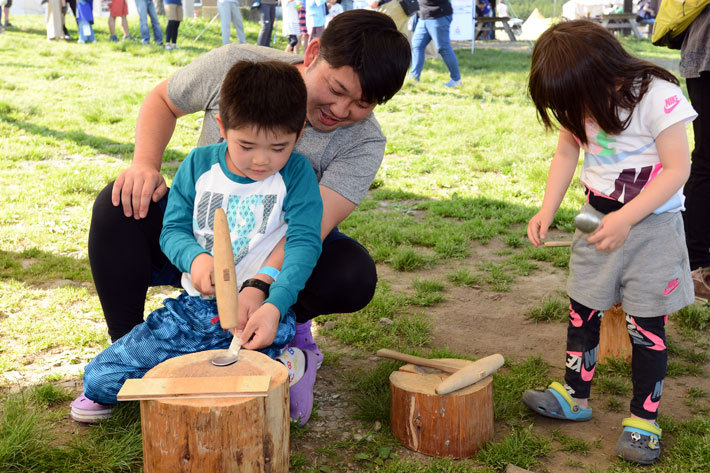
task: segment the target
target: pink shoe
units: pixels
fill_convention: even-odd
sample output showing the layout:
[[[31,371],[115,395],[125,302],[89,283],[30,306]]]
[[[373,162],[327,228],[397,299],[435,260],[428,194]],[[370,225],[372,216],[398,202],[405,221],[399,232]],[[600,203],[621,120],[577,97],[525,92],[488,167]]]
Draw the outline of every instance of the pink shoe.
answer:
[[[311,331],[311,325],[312,321],[308,320],[307,322],[300,324],[296,324],[296,330],[294,338],[286,347],[291,347],[298,348],[304,351],[310,351],[315,358],[316,362],[316,369],[320,369],[323,359],[323,355],[313,338]]]
[[[110,406],[94,402],[88,398],[83,393],[70,404],[71,408],[70,415],[73,420],[84,423],[95,423],[106,418],[110,417],[113,408]]]
[[[313,398],[314,400],[313,389],[317,371],[316,364],[316,356],[312,351],[306,350],[302,350],[305,356],[305,366],[304,373],[300,380],[290,387],[289,395],[290,405],[290,417],[300,425],[302,426],[306,424],[310,418],[313,406]]]

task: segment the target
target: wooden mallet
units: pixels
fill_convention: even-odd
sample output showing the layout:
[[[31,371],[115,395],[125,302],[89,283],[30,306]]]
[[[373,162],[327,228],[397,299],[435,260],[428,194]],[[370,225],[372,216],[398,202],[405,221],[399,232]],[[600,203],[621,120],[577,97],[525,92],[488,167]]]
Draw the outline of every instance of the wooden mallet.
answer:
[[[381,349],[376,352],[379,357],[389,358],[413,364],[437,369],[452,374],[448,378],[444,379],[435,389],[436,394],[444,395],[474,384],[495,372],[504,364],[504,357],[499,354],[494,354],[471,363],[463,368],[457,368],[442,361],[429,359],[406,354],[388,349]]]

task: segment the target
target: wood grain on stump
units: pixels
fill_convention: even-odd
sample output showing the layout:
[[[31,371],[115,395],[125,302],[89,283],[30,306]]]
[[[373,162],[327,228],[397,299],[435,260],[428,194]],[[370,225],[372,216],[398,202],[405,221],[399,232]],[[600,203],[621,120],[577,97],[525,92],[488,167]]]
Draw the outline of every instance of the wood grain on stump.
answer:
[[[599,349],[598,359],[600,363],[604,363],[606,358],[620,358],[626,360],[631,359],[632,348],[626,324],[625,315],[620,303],[605,311],[601,323]]]
[[[154,378],[185,377],[269,375],[271,379],[266,397],[247,397],[152,400],[140,401],[143,440],[144,468],[146,473],[157,472],[173,473],[182,472],[204,473],[209,472],[238,472],[242,473],[261,472],[289,472],[289,399],[288,372],[282,364],[259,352],[242,350],[237,363],[224,367],[213,366],[209,361],[225,350],[213,350],[190,354],[168,360],[150,370],[145,376]]]
[[[442,396],[435,393],[436,386],[449,375],[438,370],[423,368],[409,364],[390,374],[391,416],[392,432],[399,441],[412,450],[436,457],[464,458],[473,456],[485,443],[493,438],[493,390],[492,377],[488,377],[475,384]],[[462,368],[471,362],[466,360],[446,359],[446,361],[456,363]]]

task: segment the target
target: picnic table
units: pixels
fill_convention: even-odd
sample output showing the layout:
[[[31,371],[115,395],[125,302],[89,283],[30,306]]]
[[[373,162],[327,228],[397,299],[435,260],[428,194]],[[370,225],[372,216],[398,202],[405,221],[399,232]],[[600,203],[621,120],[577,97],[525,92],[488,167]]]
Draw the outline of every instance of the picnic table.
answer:
[[[510,41],[516,41],[516,38],[508,21],[511,18],[507,16],[499,17],[491,17],[477,16],[475,19],[475,27],[474,38],[478,38],[481,32],[503,30],[508,34]],[[498,22],[503,25],[498,26]]]
[[[637,27],[635,19],[636,15],[635,13],[616,13],[614,14],[602,14],[600,17],[600,22],[602,26],[611,31],[620,30],[631,30],[636,39],[640,39],[643,37]]]

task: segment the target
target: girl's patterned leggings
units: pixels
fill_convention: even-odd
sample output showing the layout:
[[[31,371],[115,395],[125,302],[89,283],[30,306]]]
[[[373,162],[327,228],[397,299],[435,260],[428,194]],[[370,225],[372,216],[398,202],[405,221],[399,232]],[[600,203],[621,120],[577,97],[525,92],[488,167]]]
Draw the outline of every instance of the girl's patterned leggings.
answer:
[[[665,326],[668,315],[643,318],[626,314],[626,323],[632,346],[632,373],[633,395],[630,405],[631,413],[645,419],[656,419],[666,371],[668,357],[665,336]],[[590,390],[598,355],[601,323],[603,311],[591,309],[575,301],[570,299],[570,315],[567,336],[565,387],[574,398],[587,399],[590,395]]]

